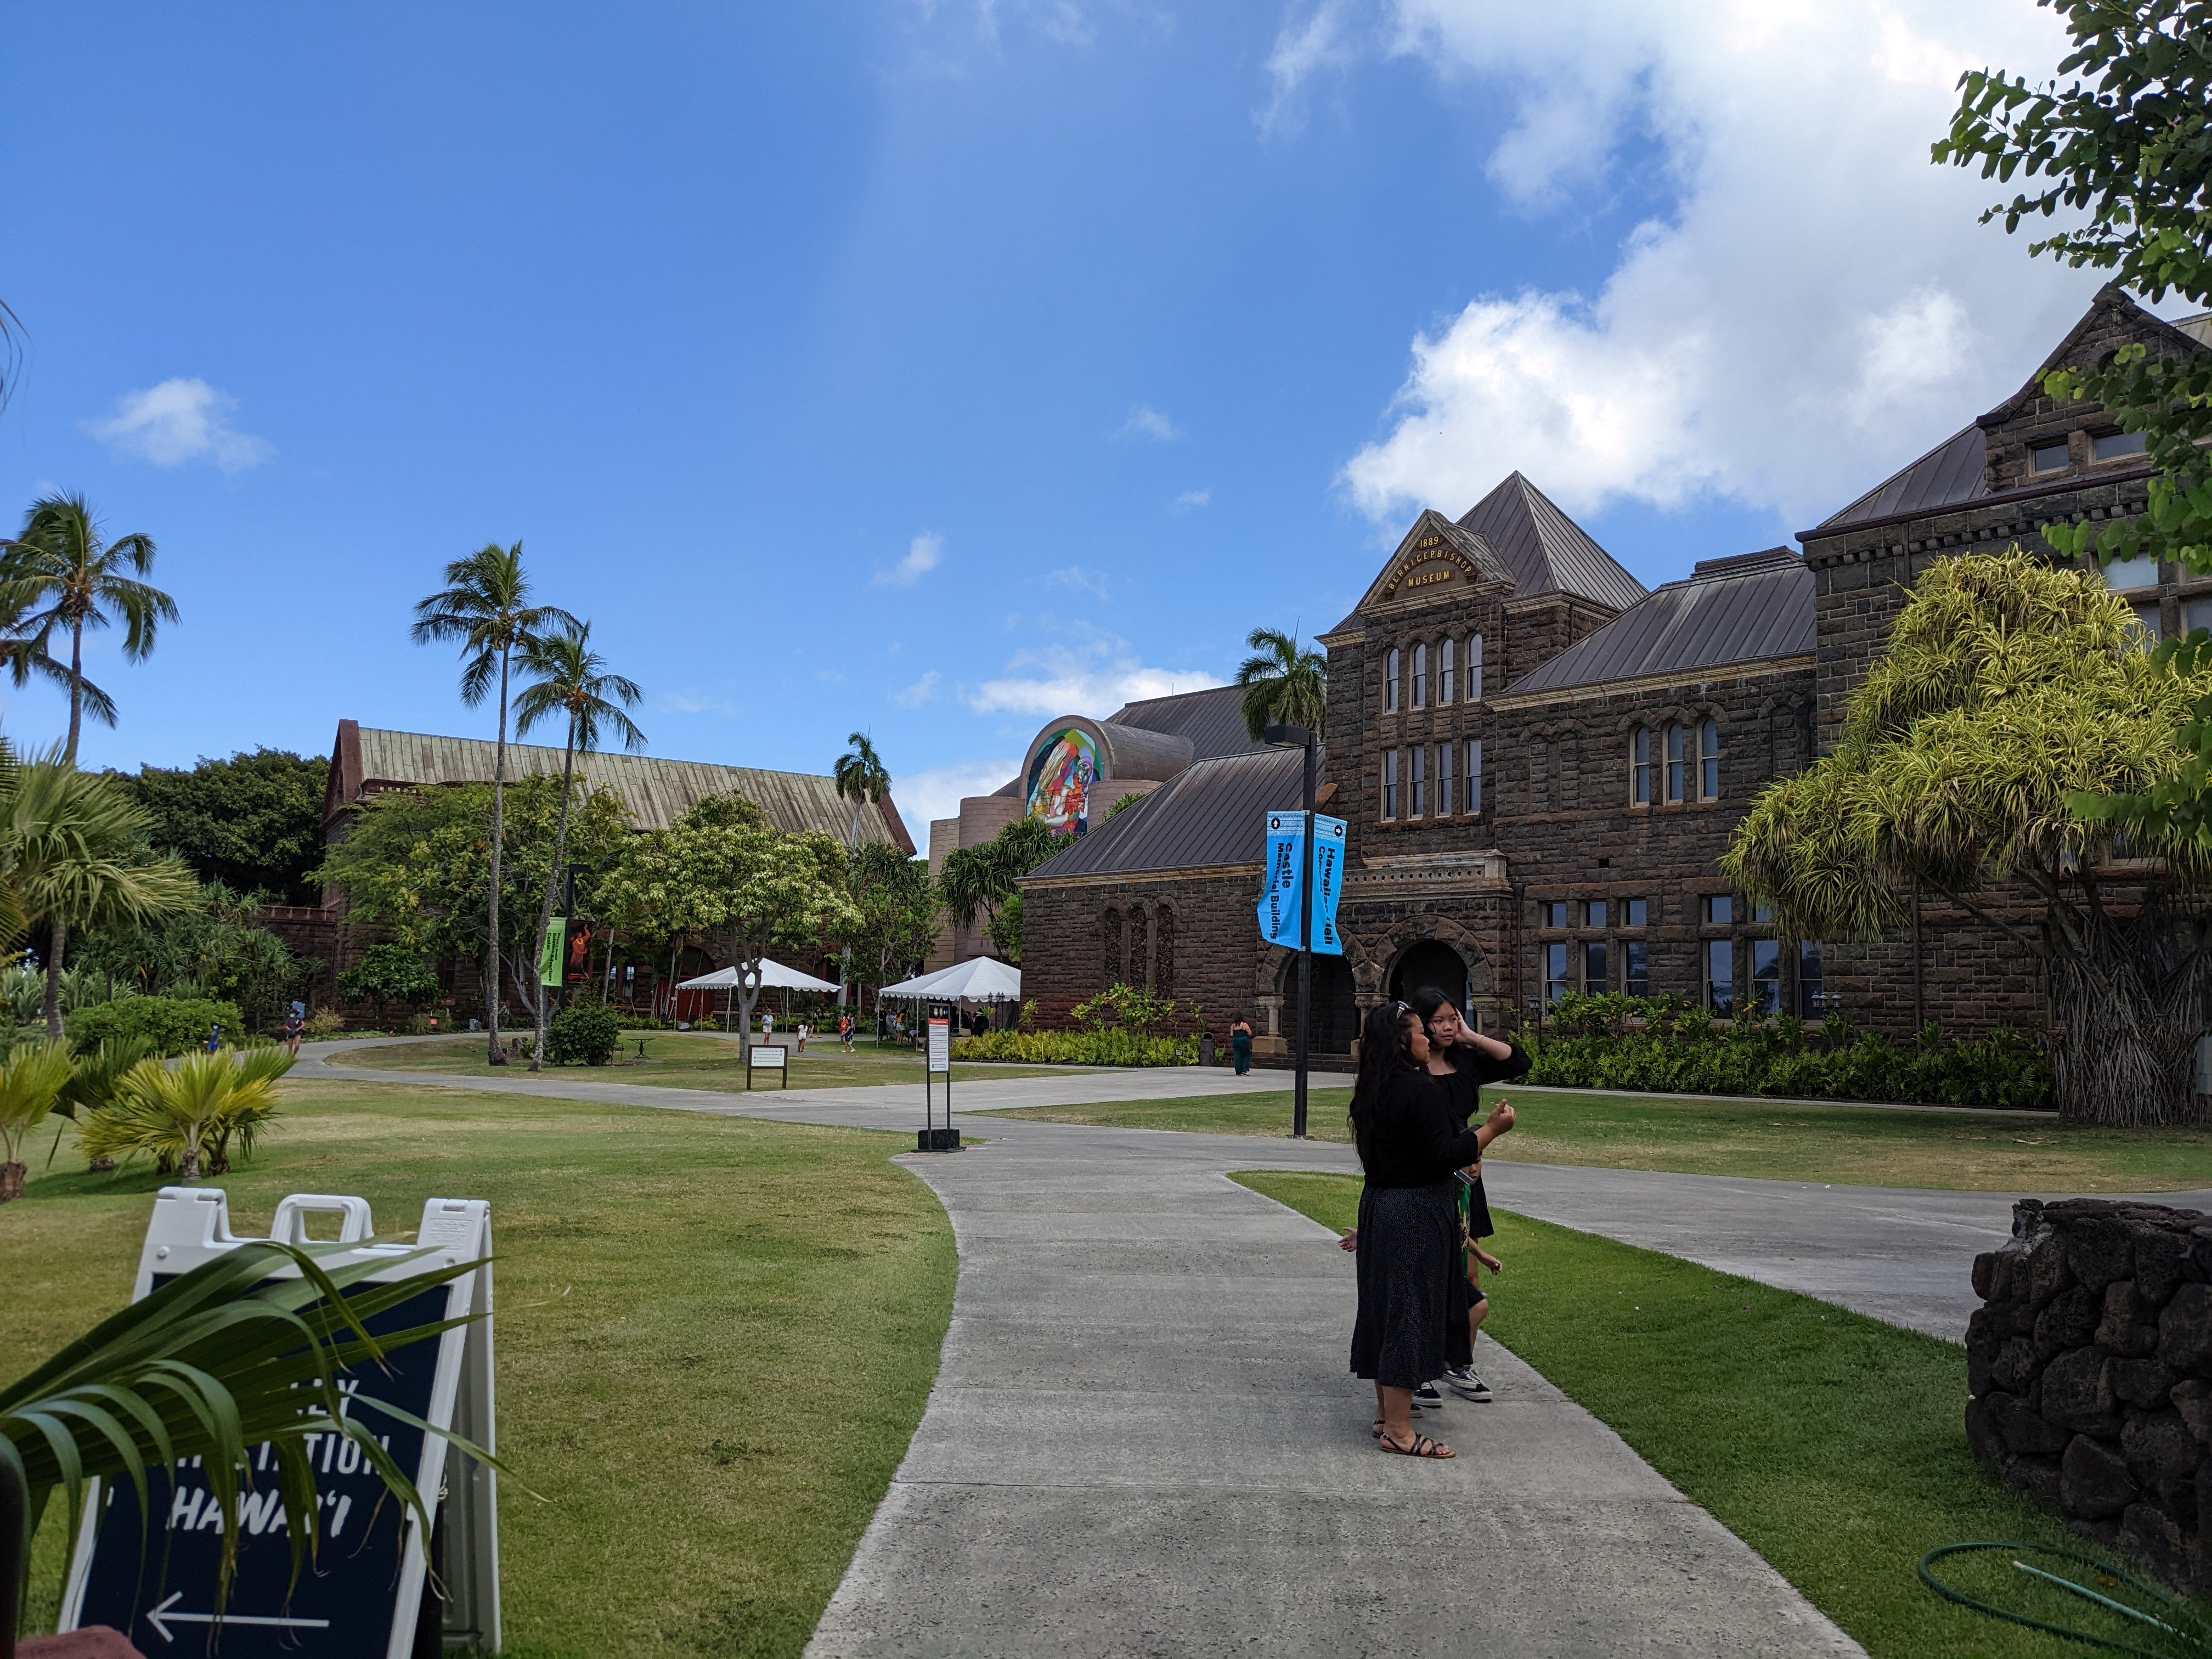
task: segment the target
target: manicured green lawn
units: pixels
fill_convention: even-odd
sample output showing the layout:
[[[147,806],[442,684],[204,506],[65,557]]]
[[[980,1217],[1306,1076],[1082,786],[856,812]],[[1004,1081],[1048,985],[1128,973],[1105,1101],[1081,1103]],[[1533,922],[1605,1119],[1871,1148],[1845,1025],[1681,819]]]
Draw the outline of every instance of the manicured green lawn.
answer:
[[[497,1260],[500,1449],[520,1479],[501,1489],[501,1566],[512,1659],[598,1659],[598,1656],[796,1655],[802,1647],[919,1422],[949,1317],[957,1262],[950,1224],[928,1188],[888,1158],[911,1137],[419,1087],[296,1081],[255,1163],[223,1179],[238,1232],[264,1228],[281,1194],[310,1190],[367,1195],[388,1234],[412,1229],[428,1195],[489,1198]],[[70,1168],[66,1145],[52,1175],[39,1174],[43,1137],[26,1200],[0,1207],[0,1377],[17,1375],[127,1297],[155,1178],[143,1165],[103,1177]],[[38,1603],[50,1620],[59,1573],[58,1544],[42,1537]]]
[[[1753,1099],[1718,1103],[1661,1096],[1625,1098],[1510,1086],[1485,1091],[1486,1105],[1504,1097],[1519,1109],[1518,1125],[1492,1152],[1498,1159],[1893,1187],[1998,1191],[2155,1192],[2212,1186],[2212,1129],[2116,1130],[1943,1109],[1920,1110],[1790,1107]],[[1291,1095],[1284,1093],[1012,1109],[1004,1115],[1056,1121],[1261,1136],[1285,1136],[1291,1122]],[[1347,1139],[1348,1087],[1330,1087],[1309,1093],[1309,1132],[1320,1139]]]
[[[746,1074],[736,1037],[663,1032],[633,1034],[624,1040],[616,1061],[605,1068],[574,1066],[551,1068],[557,1076],[726,1091],[745,1091]],[[894,1084],[920,1085],[923,1079],[922,1060],[911,1051],[861,1049],[849,1056],[841,1054],[833,1035],[826,1042],[815,1038],[805,1054],[790,1057],[786,1086],[795,1089]],[[373,1069],[479,1076],[494,1075],[482,1042],[455,1037],[363,1048],[333,1056],[331,1063]],[[1064,1074],[1069,1068],[961,1061],[953,1076],[998,1079]],[[755,1069],[754,1090],[776,1088],[775,1077]],[[496,1072],[508,1077],[527,1073],[526,1056]],[[635,1043],[641,1036],[646,1039],[646,1058],[640,1063]]]
[[[1489,1244],[1506,1263],[1485,1329],[1612,1428],[1671,1482],[1746,1541],[1878,1659],[1936,1659],[2081,1653],[2081,1648],[1974,1616],[1941,1601],[1917,1582],[1915,1563],[1932,1546],[1972,1538],[2075,1543],[2060,1524],[1984,1473],[1966,1451],[1961,1419],[1967,1390],[1963,1349],[1803,1296],[1771,1289],[1678,1259],[1493,1210],[1499,1231]],[[1232,1177],[1334,1228],[1352,1225],[1360,1183],[1352,1176],[1259,1171]],[[2058,1613],[2055,1597],[2035,1605],[2045,1618]],[[2083,1624],[2075,1602],[2066,1622]]]

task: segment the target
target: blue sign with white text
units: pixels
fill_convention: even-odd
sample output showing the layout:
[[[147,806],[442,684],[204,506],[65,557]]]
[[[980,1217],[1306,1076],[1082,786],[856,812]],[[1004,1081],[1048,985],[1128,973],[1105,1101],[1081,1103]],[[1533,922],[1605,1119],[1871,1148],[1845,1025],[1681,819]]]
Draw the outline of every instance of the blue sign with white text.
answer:
[[[1306,816],[1303,811],[1270,811],[1266,817],[1266,867],[1257,913],[1262,941],[1294,950],[1301,948],[1303,923],[1301,913],[1305,857],[1304,832]],[[1313,881],[1316,897],[1310,949],[1316,953],[1342,955],[1342,945],[1335,928],[1346,826],[1344,820],[1314,814]]]
[[[1313,869],[1316,903],[1311,950],[1316,953],[1343,955],[1343,945],[1336,929],[1346,828],[1346,821],[1316,814],[1314,817]]]

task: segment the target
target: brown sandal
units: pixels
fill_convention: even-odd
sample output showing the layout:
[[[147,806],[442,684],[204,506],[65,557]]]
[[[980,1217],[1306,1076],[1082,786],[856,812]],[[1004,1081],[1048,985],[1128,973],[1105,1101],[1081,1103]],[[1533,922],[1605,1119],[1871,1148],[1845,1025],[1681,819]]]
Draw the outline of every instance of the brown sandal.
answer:
[[[1379,1434],[1377,1439],[1380,1449],[1389,1453],[1424,1458],[1449,1459],[1456,1455],[1453,1450],[1425,1435],[1415,1431],[1411,1447],[1401,1445],[1386,1433]]]

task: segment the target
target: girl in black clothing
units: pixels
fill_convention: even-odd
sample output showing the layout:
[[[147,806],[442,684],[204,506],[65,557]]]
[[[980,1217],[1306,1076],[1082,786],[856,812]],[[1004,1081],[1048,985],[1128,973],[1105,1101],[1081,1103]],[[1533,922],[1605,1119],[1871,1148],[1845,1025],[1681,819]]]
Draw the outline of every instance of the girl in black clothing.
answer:
[[[1525,1075],[1533,1062],[1515,1044],[1483,1036],[1466,1023],[1455,1003],[1433,987],[1415,993],[1411,1005],[1424,1021],[1431,1051],[1426,1069],[1444,1082],[1455,1121],[1464,1126],[1478,1109],[1481,1087]],[[1487,1312],[1487,1298],[1477,1272],[1477,1263],[1494,1274],[1504,1265],[1484,1250],[1480,1241],[1494,1231],[1488,1212],[1480,1161],[1459,1172],[1457,1198],[1462,1241],[1460,1274],[1447,1317],[1448,1366],[1442,1381],[1462,1397],[1483,1403],[1492,1393],[1471,1365],[1476,1334]],[[1485,1146],[1512,1128],[1516,1116],[1510,1103],[1501,1099],[1477,1134]]]
[[[1426,1073],[1429,1048],[1425,1024],[1407,1004],[1378,1005],[1365,1021],[1350,1117],[1365,1179],[1355,1239],[1358,1304],[1351,1350],[1352,1371],[1376,1383],[1382,1449],[1402,1455],[1449,1459],[1453,1451],[1410,1426],[1413,1391],[1445,1370],[1445,1328],[1451,1283],[1458,1270],[1453,1172],[1481,1156],[1477,1132],[1454,1123],[1443,1080]]]

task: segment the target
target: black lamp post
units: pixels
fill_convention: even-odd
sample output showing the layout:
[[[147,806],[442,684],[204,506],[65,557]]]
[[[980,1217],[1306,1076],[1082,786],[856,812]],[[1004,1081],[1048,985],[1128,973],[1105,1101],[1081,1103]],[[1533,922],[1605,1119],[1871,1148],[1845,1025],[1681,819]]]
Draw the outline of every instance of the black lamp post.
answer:
[[[1313,732],[1295,725],[1269,723],[1262,736],[1269,744],[1303,746],[1303,781],[1304,847],[1298,928],[1298,974],[1294,1047],[1294,1120],[1292,1139],[1307,1138],[1308,1076],[1308,1030],[1310,1016],[1315,799],[1316,787],[1316,739]]]

